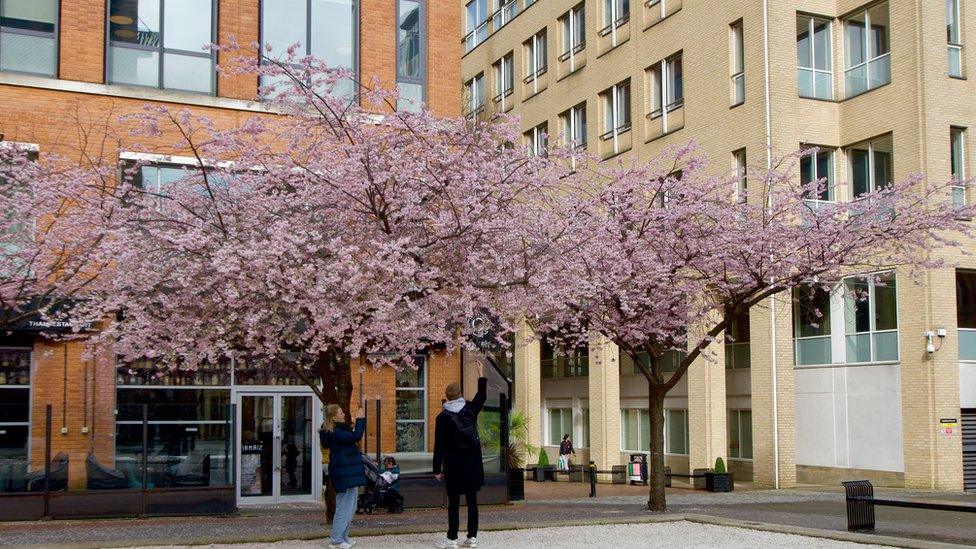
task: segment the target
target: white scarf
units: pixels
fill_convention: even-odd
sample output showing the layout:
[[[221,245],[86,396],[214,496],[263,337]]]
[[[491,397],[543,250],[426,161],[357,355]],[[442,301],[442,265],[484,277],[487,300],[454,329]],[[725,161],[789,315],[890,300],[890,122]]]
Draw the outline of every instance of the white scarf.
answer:
[[[443,409],[447,411],[455,413],[459,413],[466,403],[464,397],[448,401],[443,404]]]

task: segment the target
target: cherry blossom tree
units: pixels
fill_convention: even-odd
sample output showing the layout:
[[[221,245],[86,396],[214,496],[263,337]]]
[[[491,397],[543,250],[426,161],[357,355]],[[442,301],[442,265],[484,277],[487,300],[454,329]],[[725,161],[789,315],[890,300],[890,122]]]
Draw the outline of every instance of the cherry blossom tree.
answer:
[[[940,264],[929,251],[941,247],[953,247],[971,232],[963,219],[972,215],[972,208],[953,208],[949,182],[935,184],[917,175],[846,202],[820,202],[809,199],[822,195],[824,180],[801,185],[794,167],[809,150],[786,158],[773,170],[756,170],[748,174],[749,201],[738,200],[734,193],[741,174],[725,174],[709,165],[693,144],[667,151],[650,163],[595,163],[562,183],[571,187],[560,209],[577,222],[567,225],[573,233],[560,239],[566,250],[551,257],[546,272],[533,275],[536,300],[529,303],[526,316],[537,332],[566,347],[580,346],[596,335],[612,342],[637,365],[647,381],[650,417],[649,510],[666,511],[664,464],[664,398],[696,360],[714,360],[707,347],[729,330],[737,318],[779,294],[788,294],[798,288],[830,288],[847,276],[873,277],[880,270],[900,269],[907,272]],[[661,364],[667,353],[681,353],[677,370],[668,375]]]
[[[100,250],[112,273],[100,277],[84,307],[84,320],[114,318],[91,341],[108,341],[122,360],[152,359],[162,368],[192,369],[230,358],[269,368],[285,363],[326,402],[348,407],[352,388],[349,357],[369,358],[374,365],[411,366],[412,355],[433,347],[457,348],[474,329],[468,321],[481,311],[512,310],[536,258],[550,248],[551,227],[542,219],[552,211],[533,207],[552,199],[550,191],[568,170],[511,145],[520,138],[516,123],[472,124],[463,118],[439,118],[426,111],[396,111],[397,93],[375,84],[358,85],[358,98],[335,96],[353,76],[289,49],[283,58],[272,58],[267,47],[221,70],[260,76],[268,114],[257,114],[229,128],[185,110],[151,106],[127,119],[136,138],[152,139],[156,147],[131,147],[146,153],[126,165],[113,197],[113,213]],[[163,184],[142,181],[148,161],[183,161],[187,166]],[[168,143],[166,158],[151,157],[161,141]],[[500,318],[502,338],[510,323]]]
[[[47,310],[64,310],[75,298],[84,293],[101,268],[92,251],[99,245],[102,215],[110,212],[97,207],[106,176],[101,166],[85,165],[54,155],[37,158],[37,151],[31,147],[15,143],[0,142],[0,334],[29,322],[45,323]]]

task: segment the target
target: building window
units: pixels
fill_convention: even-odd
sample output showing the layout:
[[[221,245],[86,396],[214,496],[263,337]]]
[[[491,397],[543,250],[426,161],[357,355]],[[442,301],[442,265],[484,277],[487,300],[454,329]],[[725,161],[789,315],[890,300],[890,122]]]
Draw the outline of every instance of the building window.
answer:
[[[466,16],[466,22],[465,51],[469,51],[481,43],[487,38],[488,32],[488,25],[487,0],[472,0],[467,3],[465,8]]]
[[[731,459],[752,459],[752,437],[751,410],[728,410],[728,442],[729,446],[728,457]]]
[[[497,0],[497,10],[492,14],[493,30],[496,31],[514,18],[518,12],[518,5],[516,0]]]
[[[569,61],[570,65],[570,72],[576,70],[575,59],[576,55],[585,48],[585,11],[584,4],[581,4],[571,9],[561,18],[562,36],[562,52],[560,56],[560,61]]]
[[[530,130],[524,134],[529,151],[530,156],[545,156],[547,153],[548,137],[548,126],[547,122],[543,122]]]
[[[466,92],[468,99],[468,118],[476,118],[484,109],[484,103],[485,99],[484,92],[484,74],[480,73],[465,84]]]
[[[539,78],[547,72],[547,34],[545,28],[524,43],[526,75],[524,79],[524,83],[530,86],[533,94],[538,93],[539,89]]]
[[[603,28],[600,32],[601,36],[608,34],[618,27],[629,21],[630,14],[629,12],[630,0],[604,0],[603,5]]]
[[[0,492],[21,492],[27,490],[26,482],[28,467],[30,420],[30,406],[32,367],[32,353],[30,348],[0,347],[0,457],[0,467],[8,468],[0,478]]]
[[[744,60],[744,48],[743,25],[741,20],[730,25],[730,42],[731,100],[733,106],[743,103],[745,99]]]
[[[574,148],[585,149],[587,144],[586,115],[586,104],[582,103],[573,107],[566,111],[560,116],[566,138],[568,144]]]
[[[510,105],[506,104],[507,98],[513,93],[514,79],[514,72],[513,53],[510,52],[497,61],[494,65],[495,83],[495,87],[496,94],[493,101],[500,106],[500,111],[505,112]]]
[[[58,0],[0,0],[0,71],[27,73],[55,77],[57,73],[57,49],[59,4]]]
[[[407,365],[396,372],[396,452],[425,452],[427,447],[427,422],[426,373],[427,365],[425,357],[415,357],[414,361],[416,369]]]
[[[953,77],[962,77],[963,73],[961,27],[961,22],[959,0],[946,0],[948,64],[948,74]]]
[[[284,55],[285,50],[296,43],[300,44],[298,56],[311,55],[321,60],[330,68],[340,68],[354,72],[357,66],[358,46],[358,3],[354,0],[286,0],[274,2],[261,1],[261,41],[274,47],[270,55]],[[266,95],[274,95],[280,89],[289,89],[292,85],[291,79],[285,76],[270,77],[264,76],[261,85],[273,88]],[[353,79],[334,84],[332,94],[339,97],[352,96],[359,88]],[[402,33],[398,37],[398,57],[404,53],[399,43],[403,38]],[[401,92],[407,97],[411,90],[405,90],[401,84]]]
[[[800,15],[797,19],[797,36],[796,40],[797,56],[797,71],[798,92],[799,96],[804,97],[829,100],[833,98],[831,36],[831,24],[829,20],[810,16]]]
[[[726,332],[725,345],[725,360],[727,369],[749,369],[751,360],[750,337],[750,318],[747,310],[736,318],[730,327]]]
[[[745,203],[747,200],[747,166],[746,149],[744,148],[733,152],[732,154],[734,175],[736,183],[736,200],[740,203]]]
[[[965,156],[964,129],[960,128],[950,128],[951,176],[953,183],[952,190],[953,206],[965,206],[966,202],[966,188],[964,182],[966,176],[965,171]]]
[[[660,117],[683,106],[683,82],[682,57],[680,53],[653,65],[650,70],[651,104],[650,109],[652,118]]]
[[[111,83],[132,85],[213,94],[215,90],[215,54],[204,46],[215,42],[215,2],[211,0],[109,0],[107,79]]]
[[[547,411],[548,418],[549,434],[547,444],[552,446],[556,446],[560,445],[563,435],[568,434],[572,437],[573,430],[572,419],[572,408],[549,408]]]
[[[590,448],[590,417],[589,408],[581,408],[581,426],[580,433],[581,435],[577,447],[582,448]]]
[[[618,152],[618,147],[616,141],[618,135],[630,130],[631,126],[630,91],[630,84],[629,80],[613,86],[601,94],[604,112],[604,131],[600,137],[605,140],[614,139],[614,152]]]
[[[687,410],[681,409],[665,409],[665,453],[679,455],[687,455],[689,446],[688,435],[689,430],[688,425],[688,415]]]
[[[956,270],[956,293],[958,340],[958,360],[976,361],[976,271],[968,271]]]
[[[898,360],[898,332],[896,287],[894,274],[886,273],[876,276],[877,280],[847,279],[844,283],[844,314],[846,341],[846,363],[860,363]]]
[[[844,20],[845,36],[845,57],[846,61],[845,76],[846,96],[850,97],[889,83],[891,74],[889,43],[889,7],[887,1],[857,12]]]
[[[809,152],[800,158],[800,171],[801,183],[804,187],[808,185],[812,188],[803,192],[804,200],[815,202],[830,202],[834,201],[833,153],[831,149],[820,148],[813,152]],[[817,188],[812,190],[813,182],[817,182]]]
[[[893,144],[891,135],[887,135],[873,140],[855,145],[848,148],[848,154],[850,165],[852,198],[856,199],[864,194],[881,189],[891,184],[893,167]]]
[[[397,51],[397,81],[401,95],[398,102],[398,110],[419,111],[426,101],[426,83],[427,79],[426,62],[426,11],[422,2],[415,0],[398,0]]]
[[[795,289],[793,299],[794,347],[796,365],[813,365],[830,364],[832,360],[831,327],[831,293],[820,287],[806,287]]]

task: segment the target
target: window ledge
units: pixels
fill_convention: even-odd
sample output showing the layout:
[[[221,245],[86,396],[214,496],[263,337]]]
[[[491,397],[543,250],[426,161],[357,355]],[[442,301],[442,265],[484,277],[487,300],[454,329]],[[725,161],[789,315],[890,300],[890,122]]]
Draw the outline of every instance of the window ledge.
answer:
[[[832,98],[823,98],[808,96],[804,96],[798,94],[797,97],[802,100],[809,100],[827,103],[831,103],[836,104],[841,102],[843,100],[839,100]],[[864,92],[862,93],[868,93]]]
[[[258,101],[250,101],[162,89],[134,87],[115,84],[104,84],[83,82],[12,73],[0,72],[0,85],[7,85],[104,96],[124,98],[146,101],[165,102],[196,106],[254,112],[275,112]]]
[[[901,361],[899,360],[895,360],[891,361],[862,362],[852,363],[836,363],[826,364],[804,365],[794,365],[794,369],[809,369],[832,368],[855,367],[871,366],[894,365],[900,365]]]
[[[742,100],[742,101],[732,104],[729,107],[730,110],[738,107],[744,105],[745,101],[746,100]]]
[[[949,78],[955,80],[967,81],[969,77],[965,76],[962,76],[948,75]]]

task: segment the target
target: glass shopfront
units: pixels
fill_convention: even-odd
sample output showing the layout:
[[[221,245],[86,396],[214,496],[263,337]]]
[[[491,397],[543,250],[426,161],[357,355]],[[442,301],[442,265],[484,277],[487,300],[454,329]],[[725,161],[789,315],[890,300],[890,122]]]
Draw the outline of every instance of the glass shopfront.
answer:
[[[32,353],[30,348],[0,347],[0,492],[18,492],[26,490],[26,479],[29,461],[30,401],[31,389]]]

